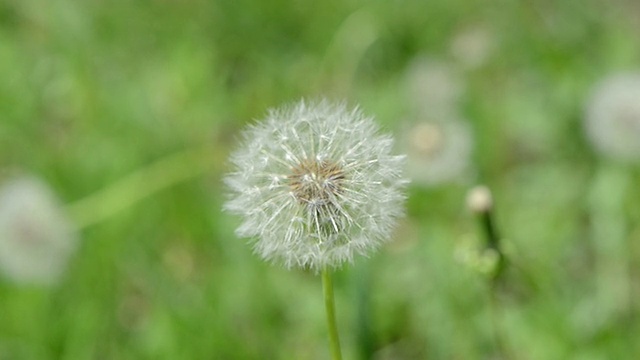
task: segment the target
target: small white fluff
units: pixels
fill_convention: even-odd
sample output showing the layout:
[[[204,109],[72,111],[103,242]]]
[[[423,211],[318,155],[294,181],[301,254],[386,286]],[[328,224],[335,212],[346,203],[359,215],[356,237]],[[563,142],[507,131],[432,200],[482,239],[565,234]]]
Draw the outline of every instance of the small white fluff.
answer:
[[[63,213],[52,191],[42,182],[34,178],[27,177],[13,180],[5,184],[0,190],[0,270],[9,278],[19,283],[45,285],[54,284],[64,272],[68,260],[76,248],[76,236],[73,228]]]
[[[623,162],[636,162],[640,160],[640,73],[628,73],[609,76],[597,84],[587,104],[586,109],[585,127],[588,138],[596,149],[609,158]]]
[[[355,254],[367,255],[390,238],[398,218],[403,215],[404,189],[406,182],[402,176],[403,156],[391,155],[393,141],[390,136],[380,134],[376,123],[357,109],[349,109],[343,104],[334,104],[327,101],[311,102],[303,101],[280,109],[271,110],[266,119],[251,126],[244,133],[244,141],[231,158],[235,170],[224,179],[233,194],[224,209],[242,216],[243,222],[237,230],[238,236],[255,238],[255,252],[268,261],[280,263],[288,268],[295,267],[307,268],[318,271],[326,267],[337,267],[352,260]]]

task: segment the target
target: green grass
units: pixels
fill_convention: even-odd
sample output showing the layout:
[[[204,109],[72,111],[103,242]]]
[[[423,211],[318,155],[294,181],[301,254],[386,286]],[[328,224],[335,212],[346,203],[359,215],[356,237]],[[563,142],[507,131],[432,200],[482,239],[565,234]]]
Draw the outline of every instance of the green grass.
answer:
[[[466,88],[460,109],[475,130],[474,166],[478,181],[489,184],[496,193],[497,221],[519,268],[507,273],[507,282],[492,307],[486,280],[454,259],[455,250],[463,240],[476,237],[474,219],[463,209],[468,182],[427,189],[411,186],[407,216],[392,242],[370,259],[359,259],[335,275],[338,321],[345,359],[356,358],[360,350],[358,309],[368,300],[371,350],[384,359],[483,359],[497,355],[492,319],[496,320],[508,359],[630,359],[639,356],[638,302],[601,325],[594,319],[597,242],[594,224],[611,218],[592,202],[596,176],[610,165],[593,151],[582,132],[583,106],[594,83],[609,73],[640,67],[638,40],[640,7],[632,1],[394,1],[344,1],[302,2],[244,0],[238,1],[30,1],[0,1],[0,180],[29,172],[47,180],[68,205],[167,155],[189,148],[213,143],[211,172],[167,189],[81,232],[82,241],[61,284],[52,288],[25,286],[0,277],[0,359],[327,359],[329,352],[319,276],[301,271],[289,271],[263,263],[233,231],[239,220],[220,211],[225,198],[221,177],[228,169],[225,159],[244,125],[263,116],[268,108],[305,97],[325,96],[360,104],[366,113],[375,115],[387,130],[399,133],[409,105],[402,91],[404,71],[415,56],[425,54],[458,66],[448,50],[453,36],[468,25],[479,24],[491,29],[496,46],[485,66],[462,73]],[[635,298],[639,296],[640,240],[639,172],[637,166],[620,169],[631,181],[614,220],[624,224]]]

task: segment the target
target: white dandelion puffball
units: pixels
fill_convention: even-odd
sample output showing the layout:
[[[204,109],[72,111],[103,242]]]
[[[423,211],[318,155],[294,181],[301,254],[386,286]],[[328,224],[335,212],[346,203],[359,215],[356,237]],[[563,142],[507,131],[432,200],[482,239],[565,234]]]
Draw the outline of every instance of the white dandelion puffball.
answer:
[[[621,74],[610,76],[597,85],[586,107],[586,114],[585,125],[587,136],[597,150],[607,157],[625,162],[640,161],[640,73],[633,74]]]
[[[473,138],[471,129],[467,123],[456,119],[452,118],[446,121],[424,121],[416,122],[405,130],[403,138],[404,150],[407,154],[407,174],[413,183],[433,186],[461,179],[469,171],[473,147]]]
[[[9,278],[17,282],[30,284],[49,285],[54,283],[60,278],[66,267],[67,260],[75,250],[76,238],[73,228],[62,213],[56,198],[50,189],[42,182],[33,178],[21,178],[10,181],[0,189],[0,270]]]
[[[448,117],[457,111],[458,103],[464,91],[464,82],[460,75],[454,68],[444,61],[431,59],[426,57],[418,57],[412,61],[406,71],[405,77],[406,87],[406,93],[414,112],[423,118],[427,118],[431,120],[435,120]]]
[[[488,27],[480,25],[476,25],[471,27],[463,29],[462,31],[455,35],[450,44],[450,52],[457,63],[467,70],[471,70],[479,68],[486,64],[495,50],[495,37]]]
[[[287,107],[270,111],[266,119],[248,128],[244,134],[244,142],[231,158],[235,171],[227,176],[226,181],[232,192],[232,197],[225,205],[225,209],[242,216],[243,222],[237,230],[238,236],[256,238],[254,249],[264,259],[282,264],[288,268],[294,267],[309,268],[317,271],[327,267],[337,267],[352,260],[355,254],[366,255],[389,239],[398,218],[403,215],[404,189],[406,181],[402,178],[403,156],[391,155],[393,141],[391,137],[379,134],[378,126],[358,109],[348,109],[344,104],[333,104],[326,101],[316,102],[302,102]]]

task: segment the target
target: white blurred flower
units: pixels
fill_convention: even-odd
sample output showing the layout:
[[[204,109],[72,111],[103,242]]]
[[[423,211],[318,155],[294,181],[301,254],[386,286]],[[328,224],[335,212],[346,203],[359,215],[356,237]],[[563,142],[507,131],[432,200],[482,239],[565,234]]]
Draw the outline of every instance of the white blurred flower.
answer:
[[[640,161],[640,73],[630,73],[628,74],[617,74],[604,79],[595,88],[587,104],[585,124],[587,136],[596,149],[606,156],[624,162]]]
[[[336,267],[352,259],[355,254],[367,254],[389,239],[397,220],[403,213],[403,189],[405,182],[401,175],[403,157],[390,154],[393,143],[392,137],[379,134],[379,129],[373,120],[357,109],[347,109],[343,104],[332,104],[326,101],[309,103],[304,101],[285,108],[271,111],[265,120],[254,125],[245,131],[243,144],[230,158],[237,169],[226,177],[226,181],[232,192],[232,199],[225,204],[226,209],[243,217],[243,221],[237,232],[238,236],[255,238],[255,252],[265,259],[281,263],[289,268],[295,266],[319,270],[325,267]]]
[[[640,73],[634,74],[618,74],[604,79],[595,89],[587,106],[585,123],[587,135],[594,146],[606,156],[623,161],[635,161],[640,160]]]
[[[491,56],[495,47],[494,36],[487,28],[480,25],[477,25],[463,29],[455,35],[450,44],[450,53],[455,58],[456,62],[466,69],[476,69],[484,65]]]
[[[426,57],[418,57],[411,63],[406,71],[405,78],[407,95],[414,113],[425,119],[436,120],[448,117],[457,110],[459,100],[464,90],[464,84],[459,74],[448,64],[442,61],[430,59]]]
[[[51,284],[56,282],[65,270],[68,259],[75,249],[76,245],[76,237],[73,228],[61,210],[53,193],[45,184],[35,178],[19,178],[5,184],[0,190],[0,270],[10,278],[17,282],[39,284]]]
[[[473,146],[472,132],[468,124],[460,120],[451,119],[447,121],[432,122],[428,121],[416,122],[405,130],[403,140],[404,150],[407,154],[407,174],[414,184],[435,185],[459,179],[469,170]]]

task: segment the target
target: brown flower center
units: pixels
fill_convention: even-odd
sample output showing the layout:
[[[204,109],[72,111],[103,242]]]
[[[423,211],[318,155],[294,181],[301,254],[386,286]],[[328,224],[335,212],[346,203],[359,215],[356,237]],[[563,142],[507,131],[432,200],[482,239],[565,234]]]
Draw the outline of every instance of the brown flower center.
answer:
[[[342,185],[345,179],[345,175],[341,166],[335,162],[323,160],[315,160],[305,159],[292,169],[292,173],[288,177],[289,185],[294,195],[300,202],[309,203],[314,205],[321,206],[329,204],[332,198],[341,192]]]

